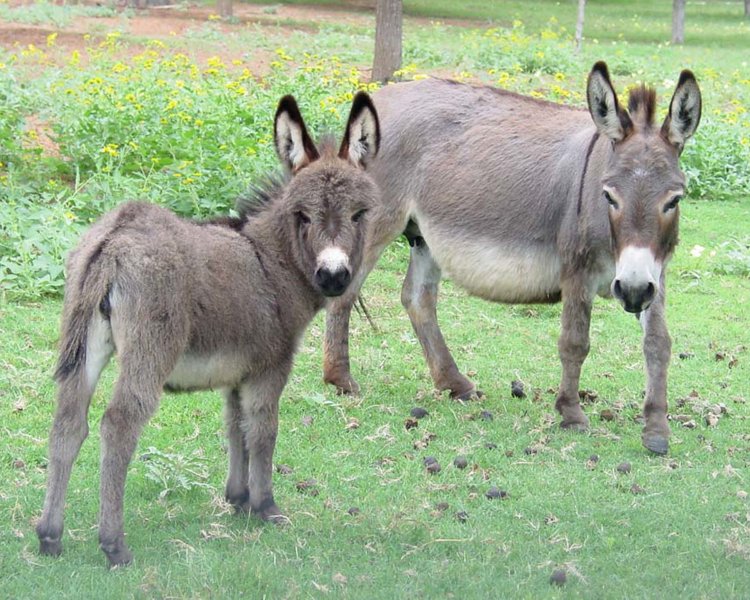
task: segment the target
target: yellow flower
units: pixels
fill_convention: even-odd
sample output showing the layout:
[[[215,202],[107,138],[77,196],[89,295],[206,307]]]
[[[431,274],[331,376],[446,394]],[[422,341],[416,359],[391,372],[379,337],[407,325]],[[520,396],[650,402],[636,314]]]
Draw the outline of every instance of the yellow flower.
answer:
[[[46,39],[47,46],[50,47],[54,46],[58,35],[57,31],[48,35]]]
[[[118,145],[110,143],[106,145],[102,148],[100,152],[108,155],[112,157],[118,157]]]

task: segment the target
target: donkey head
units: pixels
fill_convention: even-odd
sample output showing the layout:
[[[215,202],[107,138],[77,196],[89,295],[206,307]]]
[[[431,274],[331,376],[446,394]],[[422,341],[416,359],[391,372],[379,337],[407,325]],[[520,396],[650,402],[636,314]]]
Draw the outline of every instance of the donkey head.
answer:
[[[379,208],[379,191],[372,179],[364,171],[365,164],[377,153],[380,140],[379,121],[373,104],[367,93],[359,92],[354,99],[343,139],[338,149],[328,140],[318,149],[309,136],[297,105],[292,95],[281,99],[275,118],[275,146],[280,159],[293,175],[285,194],[285,220],[288,233],[293,245],[290,255],[300,270],[323,295],[331,297],[343,294],[361,263],[368,219],[367,212]]]
[[[602,179],[602,202],[607,202],[616,262],[615,277],[610,290],[628,312],[639,313],[648,308],[663,284],[662,269],[671,256],[678,239],[679,202],[685,193],[685,178],[677,162],[686,140],[695,132],[701,118],[701,95],[693,74],[687,70],[682,71],[665,120],[660,129],[654,125],[655,91],[642,85],[631,90],[627,111],[620,106],[605,63],[597,62],[588,77],[587,95],[589,108],[599,134],[612,140],[613,149]]]

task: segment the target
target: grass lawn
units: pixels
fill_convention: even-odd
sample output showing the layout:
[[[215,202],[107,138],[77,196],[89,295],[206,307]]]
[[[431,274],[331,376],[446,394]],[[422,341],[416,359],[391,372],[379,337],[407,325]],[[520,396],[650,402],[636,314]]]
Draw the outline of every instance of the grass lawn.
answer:
[[[406,18],[405,75],[435,74],[491,83],[561,102],[582,105],[586,73],[595,59],[607,59],[618,91],[641,78],[657,86],[664,107],[681,67],[695,70],[704,95],[704,120],[682,157],[692,190],[682,206],[681,243],[668,270],[668,321],[674,344],[668,386],[673,435],[668,457],[651,456],[641,447],[639,416],[645,382],[639,325],[613,301],[596,300],[592,322],[592,349],[581,379],[592,429],[583,435],[559,430],[553,404],[560,373],[556,347],[561,306],[503,306],[477,300],[445,281],[438,310],[443,331],[459,365],[487,395],[482,401],[461,403],[436,395],[416,338],[398,299],[409,251],[402,239],[389,247],[362,292],[378,329],[353,316],[351,352],[361,397],[339,397],[321,382],[323,314],[308,329],[282,402],[274,479],[275,497],[291,523],[281,528],[234,515],[222,498],[227,465],[221,398],[217,392],[164,396],[161,408],[144,432],[127,479],[124,521],[135,564],[109,572],[97,542],[99,423],[117,373],[115,361],[106,371],[90,409],[91,431],[73,471],[67,499],[63,555],[58,560],[39,556],[33,526],[41,511],[55,390],[51,378],[58,340],[62,256],[91,219],[126,198],[141,196],[188,215],[225,213],[239,192],[275,163],[269,134],[272,111],[282,93],[297,93],[309,125],[339,129],[353,90],[363,85],[372,56],[372,20],[310,26],[192,23],[182,35],[150,39],[131,33],[132,17],[120,17],[113,33],[99,23],[80,48],[58,37],[47,46],[0,48],[0,501],[0,598],[77,598],[474,598],[507,597],[750,598],[750,259],[749,82],[745,63],[750,42],[739,2],[689,4],[685,47],[664,45],[669,25],[669,3],[596,2],[587,7],[587,40],[581,57],[573,54],[569,39],[575,2],[429,3],[407,0],[406,14],[491,21],[470,27]],[[416,428],[404,428],[413,406],[429,411]],[[548,580],[555,569],[566,570],[567,584],[553,587]],[[511,397],[513,380],[524,383],[526,398]],[[434,456],[442,470],[429,475],[423,460]],[[492,485],[507,493],[502,500],[485,497]],[[464,470],[452,464],[458,454],[468,459]]]

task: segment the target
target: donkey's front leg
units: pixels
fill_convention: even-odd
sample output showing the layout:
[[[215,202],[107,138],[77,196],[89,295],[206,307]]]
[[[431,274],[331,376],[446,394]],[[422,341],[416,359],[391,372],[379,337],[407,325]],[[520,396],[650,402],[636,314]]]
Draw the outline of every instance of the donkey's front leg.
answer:
[[[280,521],[286,519],[274,501],[272,489],[272,462],[278,430],[278,409],[279,399],[288,377],[290,365],[283,365],[254,378],[240,388],[240,394],[243,417],[243,426],[245,441],[249,456],[249,501],[243,508],[268,521]]]
[[[586,429],[589,423],[588,419],[581,409],[578,394],[581,367],[589,351],[589,333],[592,304],[592,297],[584,281],[576,279],[563,282],[562,290],[563,305],[561,334],[557,344],[563,372],[555,407],[562,416],[561,427],[582,430]]]
[[[671,352],[671,339],[667,329],[665,317],[665,297],[664,278],[662,277],[659,293],[649,308],[639,314],[639,319],[644,333],[643,344],[647,375],[647,384],[644,411],[645,423],[641,439],[645,447],[656,454],[665,455],[668,451],[670,430],[667,420],[667,375]]]
[[[435,385],[440,390],[450,390],[452,398],[467,399],[477,393],[475,384],[461,374],[446,344],[438,324],[436,309],[438,290],[442,271],[432,257],[428,247],[422,237],[415,237],[412,242],[409,267],[402,289],[401,299],[420,342]]]
[[[349,325],[352,308],[357,298],[359,286],[350,285],[349,290],[341,297],[329,302],[326,315],[326,327],[324,343],[324,382],[335,385],[339,393],[348,394],[358,394],[360,387],[351,375],[350,368],[349,345]]]
[[[225,498],[239,511],[247,511],[249,506],[249,489],[248,484],[249,470],[249,455],[245,439],[243,427],[243,418],[240,395],[238,388],[224,391],[225,399],[225,418],[227,431],[229,462],[229,473],[225,491]]]

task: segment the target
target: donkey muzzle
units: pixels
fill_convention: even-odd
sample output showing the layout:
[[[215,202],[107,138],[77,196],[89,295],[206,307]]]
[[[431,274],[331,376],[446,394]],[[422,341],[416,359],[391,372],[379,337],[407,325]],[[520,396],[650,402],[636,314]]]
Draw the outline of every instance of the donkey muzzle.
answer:
[[[339,296],[344,293],[352,278],[348,256],[340,247],[332,246],[324,250],[319,254],[317,262],[317,268],[314,275],[314,280],[315,284],[325,296],[332,297]]]
[[[324,268],[320,268],[315,273],[315,283],[324,295],[330,297],[340,296],[346,289],[351,281],[351,274],[349,270],[345,268],[341,268],[335,271]]]
[[[619,300],[626,311],[632,313],[639,313],[647,309],[655,298],[658,291],[658,284],[661,274],[661,266],[649,248],[628,246],[621,252],[616,265],[616,274],[611,287],[612,295]]]

